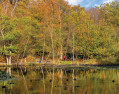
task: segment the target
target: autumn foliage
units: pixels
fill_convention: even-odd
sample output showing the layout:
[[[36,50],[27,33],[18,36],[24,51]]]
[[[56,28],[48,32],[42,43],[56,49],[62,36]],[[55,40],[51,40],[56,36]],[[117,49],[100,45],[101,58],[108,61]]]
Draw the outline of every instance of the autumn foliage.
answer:
[[[76,6],[72,6],[68,4],[65,0],[5,0],[0,3],[0,52],[1,56],[10,62],[13,57],[17,57],[18,59],[25,58],[28,56],[32,56],[36,57],[38,56],[46,58],[44,59],[48,59],[52,58],[54,63],[55,58],[62,59],[63,55],[67,55],[69,59],[73,57],[72,56],[75,58],[102,58],[112,56],[116,56],[118,52],[118,41],[119,19],[119,2],[116,1],[109,4],[105,4],[101,5],[99,8],[93,8],[89,10],[83,9],[85,8],[80,7],[80,5]]]

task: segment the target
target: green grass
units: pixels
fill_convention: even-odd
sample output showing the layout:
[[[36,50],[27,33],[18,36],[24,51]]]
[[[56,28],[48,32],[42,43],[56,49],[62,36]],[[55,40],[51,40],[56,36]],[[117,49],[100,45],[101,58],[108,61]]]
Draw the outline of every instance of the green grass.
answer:
[[[112,65],[116,64],[119,64],[119,62],[117,62],[117,58],[112,56],[109,57],[100,59],[99,61],[98,59],[98,64],[104,65],[103,64],[105,65],[110,64],[108,65],[114,64]]]
[[[45,61],[41,63],[35,62],[29,62],[22,64],[25,66],[34,66],[46,64],[47,66],[47,64],[52,65],[62,65],[75,64],[86,64],[93,65],[91,64],[96,65],[112,65],[110,64],[114,65],[115,63],[115,65],[119,64],[119,62],[117,62],[117,58],[113,56],[109,56],[111,57],[108,57],[100,59],[90,59],[78,60],[78,59],[73,62],[74,61],[60,61],[56,62],[53,64],[51,60],[49,62],[51,63],[46,63]],[[4,66],[8,66],[1,63],[0,65],[1,67]]]

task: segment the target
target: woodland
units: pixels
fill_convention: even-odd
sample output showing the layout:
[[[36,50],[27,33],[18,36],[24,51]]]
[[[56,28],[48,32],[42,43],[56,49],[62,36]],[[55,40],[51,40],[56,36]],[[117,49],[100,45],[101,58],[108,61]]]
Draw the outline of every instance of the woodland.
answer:
[[[119,34],[118,36],[119,30],[119,3],[118,1],[110,2],[112,3],[103,4],[98,7],[87,9],[83,7],[77,6],[73,6],[69,5],[67,1],[63,0],[0,0],[0,61],[3,62],[7,62],[8,65],[15,62],[20,62],[23,58],[24,62],[28,62],[28,60],[36,59],[37,58],[41,58],[45,61],[51,59],[52,63],[54,63],[58,60],[62,60],[64,55],[67,56],[68,61],[73,59],[74,60],[85,59],[94,59],[99,60],[103,58],[109,58],[113,59],[113,58],[117,59],[114,61],[118,62],[119,56],[118,52],[119,50]]]

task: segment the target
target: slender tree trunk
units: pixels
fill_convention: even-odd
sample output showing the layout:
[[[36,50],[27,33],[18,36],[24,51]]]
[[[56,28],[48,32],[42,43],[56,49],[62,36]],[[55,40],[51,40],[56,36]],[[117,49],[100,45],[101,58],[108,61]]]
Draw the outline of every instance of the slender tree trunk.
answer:
[[[11,65],[11,56],[7,56],[6,58],[7,62],[7,65]]]
[[[50,55],[51,51],[50,51],[46,59],[46,64]]]
[[[60,26],[60,41],[61,45],[60,54],[60,58],[62,61],[63,57],[63,45],[62,47],[63,44],[62,39],[62,35],[61,30],[62,32],[62,28],[61,24],[62,26],[61,19],[61,13],[60,4],[59,7],[60,14],[59,14]]]
[[[51,36],[52,48],[52,59],[54,65],[54,48],[53,35],[53,27],[52,25]]]
[[[26,47],[28,43],[30,38],[28,36],[28,38],[24,47],[23,56],[24,57],[25,56],[26,48]]]
[[[6,56],[7,64],[8,66],[9,64],[9,60],[8,56]]]
[[[13,16],[13,12],[14,14],[15,9],[17,6],[17,1],[19,0],[16,0],[15,5],[11,13],[12,18]]]
[[[8,5],[7,7],[8,2],[4,4],[3,5],[5,12],[6,16],[8,12]]]
[[[9,56],[9,65],[11,65],[11,56]]]
[[[9,56],[6,56],[7,64],[7,65],[11,65],[11,55],[11,51],[9,52],[10,54]]]
[[[73,52],[72,60],[74,63],[74,30],[73,33],[73,48],[72,52]]]
[[[53,18],[54,12],[53,14],[54,10],[54,6],[52,1],[51,0],[52,8],[52,13],[51,22],[52,20],[51,25],[51,36],[52,48],[52,59],[54,65],[54,48],[53,35],[53,25],[54,19]]]
[[[1,32],[1,34],[4,40],[4,36],[3,32],[4,26],[3,27],[0,32]]]
[[[63,56],[62,45],[61,46],[60,57],[61,60],[63,60]]]
[[[76,61],[78,59],[78,55],[77,50],[78,52],[78,46],[77,48],[78,44],[77,46],[78,43],[76,39],[76,46],[75,44],[76,48],[75,50],[76,50],[75,56],[76,54]]]
[[[70,33],[71,31],[69,28],[68,33],[66,45],[67,49],[66,47],[65,54],[66,54],[68,50],[68,44],[70,37]],[[70,24],[69,27],[70,28]]]
[[[62,35],[61,30],[61,17],[59,15],[60,21],[60,41],[61,45],[60,56],[61,61],[63,58],[63,50],[62,41],[62,37],[61,33]]]
[[[3,27],[0,31],[3,38],[3,49],[5,49],[5,45],[4,36],[4,32],[3,34],[4,25]],[[2,51],[2,50],[1,49],[1,51]]]
[[[44,42],[43,51],[42,60],[43,62],[44,56],[45,44],[46,44],[45,41],[45,34],[44,37]]]

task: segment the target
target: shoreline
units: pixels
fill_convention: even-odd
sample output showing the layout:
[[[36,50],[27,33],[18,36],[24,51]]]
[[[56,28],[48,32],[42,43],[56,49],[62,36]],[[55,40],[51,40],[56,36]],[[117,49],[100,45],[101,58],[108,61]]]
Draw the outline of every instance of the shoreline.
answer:
[[[105,66],[104,67],[108,66],[106,67],[110,66],[109,67],[113,66],[111,67],[119,66],[119,64],[115,63],[117,64],[103,64],[99,63],[101,64],[97,63],[93,64],[94,63],[90,64],[92,63],[76,63],[72,64],[74,63],[69,64],[55,63],[56,64],[48,63],[40,63],[36,62],[32,63],[33,62],[28,62],[26,63],[12,63],[12,65],[7,65],[7,63],[0,63],[0,67],[7,67],[11,66],[15,67],[13,66],[17,67],[22,66],[27,66],[25,67],[30,66],[52,66],[56,67],[65,66],[78,66],[76,67],[85,66],[85,67],[88,66],[101,67]]]

